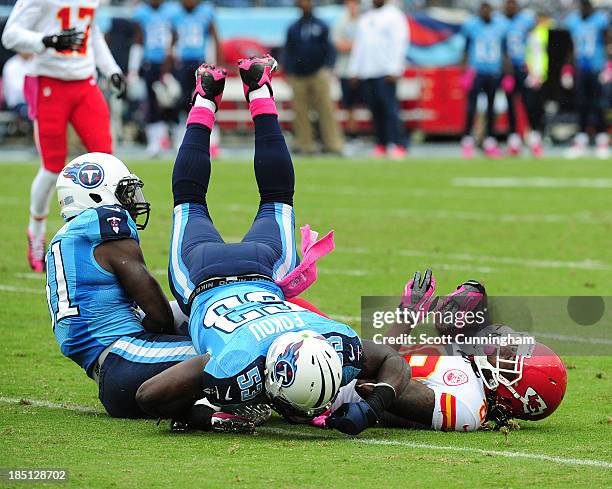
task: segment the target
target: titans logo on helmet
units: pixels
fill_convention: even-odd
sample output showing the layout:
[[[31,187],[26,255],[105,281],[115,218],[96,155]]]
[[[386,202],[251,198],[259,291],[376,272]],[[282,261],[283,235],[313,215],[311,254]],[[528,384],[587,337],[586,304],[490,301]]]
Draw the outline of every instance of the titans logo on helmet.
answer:
[[[71,179],[74,183],[78,184],[87,189],[91,189],[100,185],[104,177],[104,171],[102,167],[95,163],[89,163],[86,162],[82,163],[78,163],[65,168],[62,174],[65,178]]]
[[[279,356],[274,366],[274,373],[276,381],[281,381],[281,387],[288,387],[292,385],[295,379],[295,373],[297,369],[296,363],[299,356],[299,350],[304,342],[300,340],[300,342],[289,344],[286,348],[282,355]]]

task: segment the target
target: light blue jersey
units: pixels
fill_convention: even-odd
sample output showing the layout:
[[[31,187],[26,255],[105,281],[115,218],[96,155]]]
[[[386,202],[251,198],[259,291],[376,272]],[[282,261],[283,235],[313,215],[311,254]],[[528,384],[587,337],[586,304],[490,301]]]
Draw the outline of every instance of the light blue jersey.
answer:
[[[138,7],[133,14],[133,18],[140,26],[142,30],[144,38],[144,53],[143,58],[145,62],[156,64],[160,64],[164,62],[166,54],[172,43],[172,18],[177,7],[171,4],[164,3],[159,8],[153,9],[149,4],[144,4]]]
[[[192,12],[188,12],[182,5],[179,5],[175,12],[172,20],[174,28],[177,34],[176,52],[179,60],[187,62],[204,61],[206,51],[210,25],[214,22],[214,7],[208,3],[200,3]]]
[[[473,17],[466,22],[462,27],[462,32],[468,44],[468,64],[479,73],[491,75],[501,75],[503,66],[503,59],[508,22],[506,18],[500,15],[494,15],[492,19],[489,23],[484,22],[480,17]]]
[[[595,72],[601,71],[605,66],[607,59],[605,41],[605,33],[609,26],[609,19],[607,14],[602,11],[596,11],[587,18],[583,19],[580,12],[576,11],[569,14],[565,20],[565,24],[571,35],[574,47],[574,51],[577,68],[584,71]]]
[[[135,223],[125,209],[117,206],[102,206],[97,208],[87,209],[64,225],[51,241],[46,258],[47,276],[46,291],[54,334],[63,354],[77,363],[90,375],[98,356],[109,345],[123,336],[144,331],[135,309],[134,303],[126,294],[116,276],[100,267],[94,256],[94,251],[97,246],[106,241],[129,238],[139,241]]]
[[[265,359],[269,347],[277,337],[287,332],[311,330],[322,335],[336,349],[343,366],[342,386],[348,383],[358,376],[363,365],[361,339],[352,328],[285,301],[281,290],[275,283],[262,280],[223,285],[202,293],[195,298],[189,322],[190,334],[197,352],[201,354],[209,353],[211,357],[204,370],[204,391],[213,404],[235,404],[258,401],[264,394],[263,388]]]
[[[530,32],[536,25],[536,18],[534,13],[528,10],[523,10],[517,14],[512,18],[507,18],[508,26],[506,40],[507,52],[514,66],[524,66],[526,57],[526,45],[528,36]]]

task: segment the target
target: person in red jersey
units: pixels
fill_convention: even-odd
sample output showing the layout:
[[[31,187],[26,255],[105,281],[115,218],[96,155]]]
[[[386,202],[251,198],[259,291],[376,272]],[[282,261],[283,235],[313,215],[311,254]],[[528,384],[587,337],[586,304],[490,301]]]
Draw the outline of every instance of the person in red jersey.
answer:
[[[44,265],[46,221],[58,174],[63,169],[67,155],[67,126],[69,121],[89,152],[112,153],[112,145],[108,106],[96,82],[96,67],[109,80],[120,96],[125,94],[126,85],[123,74],[112,56],[101,32],[93,21],[100,0],[18,0],[7,21],[2,37],[4,47],[23,53],[34,53],[35,57],[32,72],[26,79],[24,89],[30,117],[34,122],[36,144],[41,158],[41,166],[31,185],[30,218],[28,229],[28,260],[33,272],[44,272]]]

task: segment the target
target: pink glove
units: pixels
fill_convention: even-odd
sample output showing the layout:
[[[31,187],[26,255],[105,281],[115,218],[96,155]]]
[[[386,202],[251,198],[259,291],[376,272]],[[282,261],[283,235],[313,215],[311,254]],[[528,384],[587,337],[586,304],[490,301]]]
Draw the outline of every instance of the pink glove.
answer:
[[[310,424],[315,427],[325,429],[327,428],[326,423],[327,418],[331,415],[331,410],[327,410],[321,415],[314,418],[310,421]]]
[[[464,90],[467,91],[471,90],[476,76],[476,71],[472,68],[467,68],[461,76],[459,80],[460,87]]]
[[[508,74],[502,78],[501,82],[501,86],[504,91],[508,94],[509,94],[513,93],[516,86],[515,78],[512,75]]]
[[[612,82],[612,61],[608,61],[608,62],[600,74],[599,79],[602,84],[606,84]]]

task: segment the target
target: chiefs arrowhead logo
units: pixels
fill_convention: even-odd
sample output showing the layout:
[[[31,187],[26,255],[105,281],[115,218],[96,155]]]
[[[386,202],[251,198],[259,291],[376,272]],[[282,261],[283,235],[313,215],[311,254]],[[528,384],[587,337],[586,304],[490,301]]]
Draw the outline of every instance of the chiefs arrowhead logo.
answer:
[[[443,375],[443,379],[444,383],[448,386],[457,386],[462,385],[467,383],[469,379],[467,374],[463,371],[458,369],[451,369],[446,371]]]
[[[523,402],[523,409],[525,413],[535,417],[544,413],[548,406],[540,395],[530,386],[526,391],[524,396],[522,400]]]

